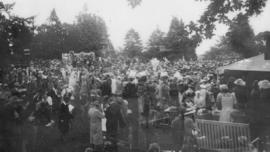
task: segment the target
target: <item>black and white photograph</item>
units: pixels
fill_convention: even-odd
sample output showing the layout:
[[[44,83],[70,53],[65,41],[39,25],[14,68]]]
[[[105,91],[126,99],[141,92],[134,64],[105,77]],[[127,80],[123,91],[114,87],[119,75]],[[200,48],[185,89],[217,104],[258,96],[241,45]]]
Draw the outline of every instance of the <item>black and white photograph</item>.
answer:
[[[270,152],[270,0],[265,0],[0,0],[0,152]]]

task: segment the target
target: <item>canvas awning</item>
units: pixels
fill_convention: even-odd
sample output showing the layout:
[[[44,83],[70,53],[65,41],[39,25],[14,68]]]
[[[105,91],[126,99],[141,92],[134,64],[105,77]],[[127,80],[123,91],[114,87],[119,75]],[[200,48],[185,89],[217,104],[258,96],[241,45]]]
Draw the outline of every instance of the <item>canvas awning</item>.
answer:
[[[264,54],[263,54],[256,56],[246,59],[233,63],[229,65],[217,68],[217,72],[220,74],[223,74],[225,70],[243,71],[253,71],[266,72],[270,72],[270,60],[265,60],[264,58]]]

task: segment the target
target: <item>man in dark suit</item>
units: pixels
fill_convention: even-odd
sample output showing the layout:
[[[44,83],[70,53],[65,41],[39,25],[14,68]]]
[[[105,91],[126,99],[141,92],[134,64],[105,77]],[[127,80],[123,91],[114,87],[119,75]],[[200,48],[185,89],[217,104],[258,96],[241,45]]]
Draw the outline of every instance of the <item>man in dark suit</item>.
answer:
[[[70,95],[66,94],[65,96],[64,94],[63,101],[60,106],[58,118],[59,119],[58,126],[59,129],[61,133],[61,140],[64,140],[65,137],[68,132],[69,132],[71,120],[73,117],[73,116],[70,111],[69,108],[69,104],[68,104],[70,99]]]
[[[107,133],[106,131],[107,137],[112,143],[112,152],[117,152],[118,133],[118,129],[121,127],[122,128],[126,126],[126,123],[123,116],[121,109],[121,105],[118,100],[118,98],[114,97],[113,98],[108,108],[106,109],[105,114],[105,118],[107,119],[106,123],[106,127]]]

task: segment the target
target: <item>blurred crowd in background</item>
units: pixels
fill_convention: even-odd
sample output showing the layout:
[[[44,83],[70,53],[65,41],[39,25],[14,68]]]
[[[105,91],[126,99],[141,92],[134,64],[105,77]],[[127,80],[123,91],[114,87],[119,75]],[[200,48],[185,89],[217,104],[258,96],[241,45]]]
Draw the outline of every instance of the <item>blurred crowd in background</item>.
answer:
[[[71,54],[70,58],[65,60],[41,60],[31,61],[30,65],[26,66],[11,65],[5,69],[1,69],[0,77],[1,125],[1,140],[5,140],[8,148],[12,147],[12,140],[10,140],[7,131],[11,125],[16,125],[26,123],[36,126],[43,126],[48,127],[57,126],[61,134],[60,138],[64,141],[70,129],[70,124],[75,116],[88,116],[90,119],[90,143],[93,149],[100,149],[104,143],[103,138],[102,131],[106,130],[106,137],[110,140],[112,145],[115,145],[119,139],[119,128],[126,128],[122,130],[127,137],[127,141],[132,141],[136,143],[136,130],[134,126],[139,125],[147,125],[152,120],[157,120],[163,117],[164,112],[174,112],[175,114],[172,118],[172,125],[176,125],[180,115],[184,116],[195,115],[203,117],[204,113],[208,113],[219,116],[213,119],[230,122],[235,122],[232,117],[232,113],[237,109],[241,110],[253,105],[256,101],[266,102],[269,97],[270,82],[267,80],[260,81],[255,81],[251,87],[247,87],[245,78],[232,78],[224,79],[224,77],[216,72],[216,68],[235,62],[234,60],[222,61],[207,60],[187,61],[182,60],[171,62],[166,59],[161,60],[153,59],[148,62],[142,62],[136,59],[129,59],[121,57],[113,58],[97,58],[91,54],[89,58],[77,57]],[[106,119],[105,126],[105,130],[102,126],[104,118]],[[185,138],[184,143],[190,144],[190,141]],[[196,123],[193,117],[192,121],[187,123]],[[117,151],[117,146],[111,148]],[[195,125],[186,125],[193,128]],[[193,134],[185,133],[183,135],[191,135]]]

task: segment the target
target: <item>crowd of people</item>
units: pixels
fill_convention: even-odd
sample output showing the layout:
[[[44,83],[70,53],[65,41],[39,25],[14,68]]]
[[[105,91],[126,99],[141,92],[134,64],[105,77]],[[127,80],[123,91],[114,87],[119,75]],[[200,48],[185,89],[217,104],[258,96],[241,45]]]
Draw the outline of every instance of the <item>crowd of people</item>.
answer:
[[[13,65],[1,71],[0,95],[1,105],[1,132],[5,132],[10,125],[15,125],[29,121],[32,125],[49,127],[57,126],[61,134],[61,138],[64,142],[70,129],[70,124],[76,115],[81,117],[88,116],[90,132],[90,146],[93,151],[117,151],[118,143],[121,138],[125,138],[133,147],[138,147],[138,127],[144,125],[148,126],[151,120],[159,120],[164,112],[171,112],[175,114],[172,119],[171,126],[174,131],[174,141],[183,141],[175,143],[175,151],[191,151],[195,143],[196,128],[195,115],[202,116],[207,113],[220,115],[217,120],[230,122],[234,121],[232,115],[236,106],[239,110],[246,108],[248,103],[248,96],[255,100],[265,100],[269,99],[269,94],[270,82],[266,80],[254,82],[252,89],[248,88],[243,78],[231,78],[225,81],[224,78],[216,73],[216,68],[235,61],[207,61],[203,60],[193,61],[184,61],[182,60],[171,62],[166,59],[162,60],[154,59],[148,62],[141,62],[137,59],[128,59],[123,57],[109,58],[98,58],[92,57],[91,59],[77,60],[73,59],[69,62],[65,62],[58,60],[42,60],[32,61],[29,66],[21,67],[17,67]],[[1,134],[1,139],[8,139],[9,134]],[[1,145],[4,151],[11,147]],[[105,130],[106,139],[102,138]]]

